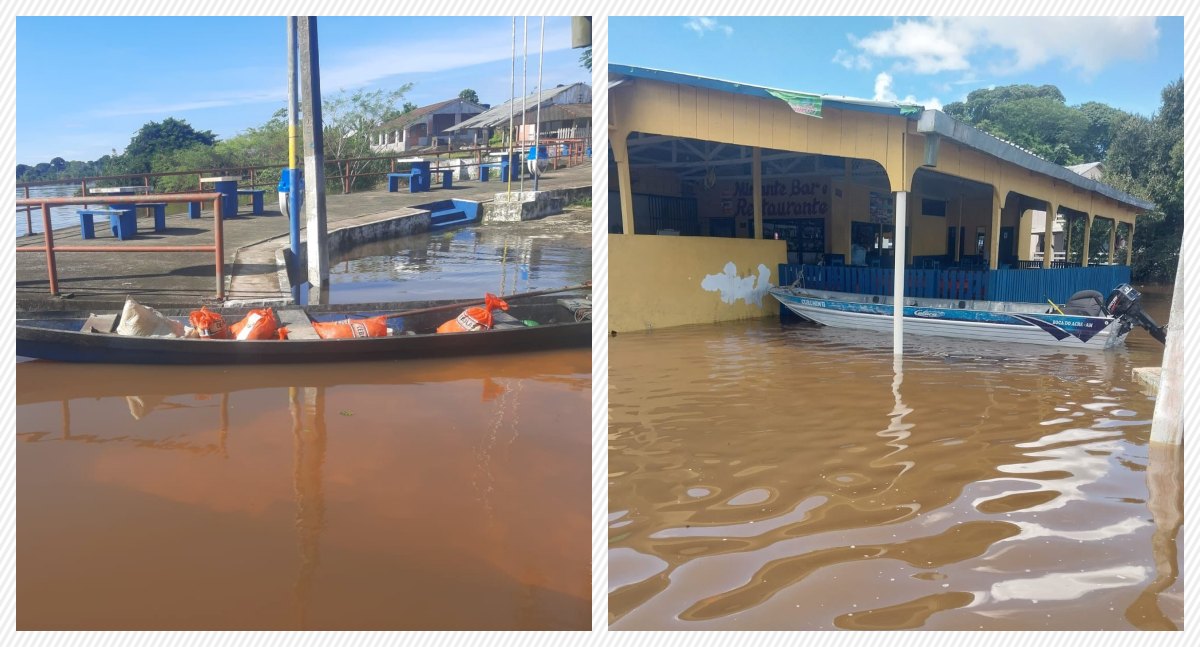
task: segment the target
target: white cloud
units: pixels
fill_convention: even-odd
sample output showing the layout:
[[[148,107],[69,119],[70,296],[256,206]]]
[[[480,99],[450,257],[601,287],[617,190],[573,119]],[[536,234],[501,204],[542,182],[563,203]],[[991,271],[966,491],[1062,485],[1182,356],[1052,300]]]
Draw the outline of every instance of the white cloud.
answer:
[[[512,54],[512,33],[493,30],[470,35],[470,42],[447,40],[433,37],[417,40],[406,39],[395,43],[334,52],[321,60],[321,93],[327,98],[343,90],[352,90],[375,85],[387,78],[399,76],[401,81],[407,81],[404,75],[443,73],[497,61],[510,61]],[[232,91],[208,92],[167,102],[149,101],[142,97],[125,96],[118,102],[102,106],[90,112],[89,116],[107,118],[135,115],[166,115],[188,111],[276,102],[282,105],[286,102],[286,80],[280,79],[273,87],[237,92]],[[570,49],[570,26],[547,24],[544,51],[548,53]],[[529,65],[536,80],[538,26],[530,21]],[[521,82],[522,34],[517,32],[517,87]],[[507,73],[503,80],[503,93],[489,93],[484,101],[499,103],[490,97],[508,95],[509,79]],[[557,77],[547,74],[544,81],[551,86]],[[248,72],[238,71],[238,76],[246,76]],[[535,82],[531,80],[529,86],[532,93]]]
[[[709,17],[693,17],[684,22],[684,28],[694,31],[702,38],[706,32],[713,31],[720,31],[724,33],[726,37],[731,36],[734,30],[732,26],[719,23],[717,20]]]
[[[950,23],[952,19],[934,18],[927,21],[915,20],[895,22],[891,29],[873,33],[861,39],[851,39],[852,44],[871,57],[883,59],[893,58],[901,60],[897,67],[916,73],[931,74],[951,70],[967,70],[970,66],[967,56],[973,48],[974,35],[967,30],[955,29]]]
[[[237,94],[224,93],[165,103],[151,103],[136,97],[131,97],[87,113],[90,117],[107,118],[136,115],[168,115],[188,111],[272,102],[284,103],[286,99],[286,86],[281,84],[275,91],[255,91]]]
[[[941,101],[936,97],[931,97],[927,99],[918,99],[911,93],[902,98],[898,97],[893,88],[894,78],[886,72],[880,72],[875,78],[873,99],[877,101],[885,101],[921,105],[928,109],[939,109],[943,107]]]
[[[870,59],[866,56],[860,53],[854,54],[842,49],[838,49],[833,57],[832,62],[839,64],[847,69],[870,70],[872,65]]]
[[[485,30],[481,33],[472,34],[468,42],[450,41],[436,37],[417,40],[402,39],[393,44],[361,48],[343,53],[329,62],[322,60],[322,88],[331,90],[363,87],[395,75],[439,72],[502,60],[509,61],[512,55],[512,32],[497,30]],[[558,25],[547,25],[544,52],[570,49],[570,25],[565,23]],[[536,66],[538,34],[531,20],[529,62]],[[524,44],[519,31],[517,37],[517,73],[521,74],[521,62]]]
[[[967,17],[897,20],[891,28],[870,34],[860,39],[850,37],[852,45],[868,60],[893,60],[896,69],[919,74],[934,74],[950,71],[968,71],[977,66],[970,60],[988,52],[999,52],[1003,60],[987,65],[987,72],[998,75],[1018,73],[1057,61],[1066,69],[1078,71],[1083,78],[1091,78],[1108,66],[1120,60],[1142,60],[1154,54],[1160,33],[1152,17]]]

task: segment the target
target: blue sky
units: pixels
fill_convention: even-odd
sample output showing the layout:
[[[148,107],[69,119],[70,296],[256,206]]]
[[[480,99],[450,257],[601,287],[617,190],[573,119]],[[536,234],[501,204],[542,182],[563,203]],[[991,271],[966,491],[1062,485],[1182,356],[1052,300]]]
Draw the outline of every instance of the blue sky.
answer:
[[[268,120],[274,111],[286,105],[286,20],[282,17],[201,18],[191,17],[122,18],[20,17],[16,19],[16,70],[17,162],[32,165],[59,156],[69,160],[93,160],[114,150],[121,152],[142,124],[173,116],[225,139]],[[341,89],[393,89],[410,81],[416,85],[404,99],[422,106],[456,96],[464,88],[475,89],[484,103],[499,104],[509,100],[513,20],[509,17],[472,18],[332,17],[318,19],[322,90],[327,97]],[[580,50],[571,50],[569,17],[546,19],[544,86],[590,80],[590,73],[578,64]],[[540,18],[529,17],[528,92],[536,90]],[[517,96],[521,95],[524,18],[517,18]]]
[[[646,18],[610,17],[609,22],[609,62],[677,71],[784,89],[884,100],[913,101],[932,108],[963,100],[971,90],[1009,84],[1057,85],[1071,106],[1094,100],[1149,117],[1159,108],[1161,89],[1183,75],[1183,18],[956,18],[696,17]]]

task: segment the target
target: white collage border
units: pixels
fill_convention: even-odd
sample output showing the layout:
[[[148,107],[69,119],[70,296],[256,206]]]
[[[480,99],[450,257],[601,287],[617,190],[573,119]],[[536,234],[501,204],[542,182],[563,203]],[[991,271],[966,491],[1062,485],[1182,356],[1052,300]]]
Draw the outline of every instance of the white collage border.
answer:
[[[913,632],[887,634],[786,632],[609,632],[607,601],[607,393],[607,164],[593,164],[593,273],[594,291],[592,440],[593,584],[593,623],[592,632],[539,632],[14,632],[16,600],[15,436],[3,445],[0,473],[4,489],[0,499],[0,596],[5,615],[0,644],[72,646],[77,645],[235,645],[261,647],[269,645],[635,645],[645,647],[742,644],[758,647],[811,642],[840,645],[873,644],[919,645],[954,644],[964,640],[983,645],[1008,645],[1015,641],[1046,645],[1181,645],[1193,631],[1150,633],[1027,632],[1015,635],[1001,633]],[[651,8],[658,15],[1185,15],[1185,88],[1199,81],[1197,52],[1200,48],[1200,2],[1119,2],[1113,1],[1044,3],[1027,0],[999,3],[850,1],[834,5],[809,1],[663,2],[650,6],[631,0],[588,2],[469,0],[445,7],[451,11],[427,11],[442,6],[358,1],[320,2],[266,0],[255,4],[218,0],[203,4],[138,0],[107,2],[17,0],[0,7],[0,94],[0,146],[10,169],[15,167],[16,15],[521,15],[593,15],[593,124],[607,124],[607,15],[641,15]],[[1186,519],[1196,513],[1197,448],[1185,448],[1185,485],[1184,562],[1185,620],[1194,623],[1198,607],[1192,587],[1196,533]],[[1186,95],[1185,212],[1200,211],[1200,189],[1196,180],[1200,162],[1197,99]],[[5,239],[1,282],[8,297],[0,300],[0,323],[15,320],[14,239]],[[1185,366],[1199,365],[1196,297],[1185,303],[1185,330]],[[1185,421],[1195,421],[1200,410],[1200,371],[1185,371]],[[3,368],[4,399],[1,419],[14,430],[15,377],[12,357]],[[1194,268],[1200,240],[1198,226],[1187,226],[1183,246]],[[607,127],[593,127],[593,149],[600,156],[607,150]],[[12,326],[1,325],[3,349],[15,355]],[[88,62],[84,61],[64,75],[65,84],[75,73],[91,73]],[[4,174],[3,190],[15,196],[15,176]],[[1197,270],[1185,278],[1185,292],[1195,294]]]

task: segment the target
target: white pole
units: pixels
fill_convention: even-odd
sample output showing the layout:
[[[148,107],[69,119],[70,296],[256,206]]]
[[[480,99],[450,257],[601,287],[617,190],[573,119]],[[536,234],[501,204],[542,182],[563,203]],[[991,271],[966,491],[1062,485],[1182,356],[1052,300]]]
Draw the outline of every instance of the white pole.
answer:
[[[522,88],[523,92],[522,107],[522,128],[521,135],[523,139],[526,123],[527,99],[527,69],[528,47],[528,16],[525,16],[523,26],[523,83]],[[523,193],[524,173],[520,173],[520,184],[519,191]],[[510,164],[510,176],[513,171]],[[516,167],[520,172],[520,165]]]
[[[512,22],[512,62],[510,78],[510,120],[508,132],[508,143],[507,152],[504,154],[508,156],[507,162],[511,162],[511,157],[513,141],[514,115],[513,111],[515,107],[515,67],[516,23],[516,17],[514,16]],[[507,193],[511,195],[512,173],[510,168],[507,180]]]
[[[530,170],[534,173],[534,191],[538,191],[538,181],[540,174],[538,167],[542,162],[540,155],[540,114],[542,83],[542,64],[544,56],[544,35],[545,17],[543,16],[541,20],[541,34],[539,40],[539,57],[538,74],[537,91],[539,98],[537,105],[537,113],[535,129],[535,142],[534,149],[535,153],[538,157],[534,163],[534,168]]]
[[[903,314],[904,298],[905,238],[907,202],[907,192],[900,191],[895,193],[896,199],[896,211],[894,241],[894,286],[893,309],[893,337],[894,355],[899,356],[903,354]]]

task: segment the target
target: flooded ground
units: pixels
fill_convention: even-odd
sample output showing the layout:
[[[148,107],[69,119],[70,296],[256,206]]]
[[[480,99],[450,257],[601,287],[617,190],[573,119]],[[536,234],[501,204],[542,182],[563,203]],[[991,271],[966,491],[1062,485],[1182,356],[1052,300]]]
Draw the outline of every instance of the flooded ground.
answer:
[[[481,298],[485,292],[505,294],[578,285],[591,280],[591,209],[580,209],[534,221],[486,224],[419,235],[355,248],[348,259],[331,265],[330,301],[334,303],[351,303],[435,299]]]
[[[17,562],[17,629],[587,629],[590,625],[590,351],[580,350],[470,359],[276,367],[198,368],[82,366],[27,361],[16,366]]]
[[[613,629],[1183,629],[1182,453],[1147,447],[1154,402],[1130,377],[1132,367],[1161,364],[1161,346],[1140,329],[1116,352],[1060,353],[1023,347],[912,337],[901,367],[893,364],[891,337],[768,320],[620,335],[610,340],[609,612]],[[1147,310],[1165,322],[1170,292],[1147,290]]]

